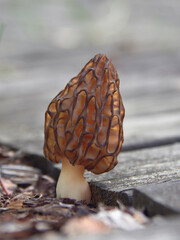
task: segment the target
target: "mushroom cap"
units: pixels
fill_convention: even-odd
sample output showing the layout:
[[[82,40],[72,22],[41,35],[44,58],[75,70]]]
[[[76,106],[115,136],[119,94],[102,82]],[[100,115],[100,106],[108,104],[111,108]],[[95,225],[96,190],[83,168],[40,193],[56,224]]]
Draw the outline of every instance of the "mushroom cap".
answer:
[[[47,158],[54,162],[58,162],[65,157],[74,165],[83,165],[84,168],[96,174],[99,174],[111,170],[117,163],[117,156],[121,149],[123,141],[123,120],[125,112],[119,89],[119,80],[118,75],[110,59],[104,55],[98,54],[87,63],[78,75],[70,80],[63,91],[62,91],[51,101],[45,114],[45,128],[44,153]]]

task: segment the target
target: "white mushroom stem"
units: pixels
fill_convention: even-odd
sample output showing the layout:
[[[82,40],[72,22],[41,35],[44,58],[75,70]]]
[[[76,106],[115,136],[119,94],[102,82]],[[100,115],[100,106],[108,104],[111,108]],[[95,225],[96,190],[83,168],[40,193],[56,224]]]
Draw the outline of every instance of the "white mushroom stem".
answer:
[[[74,166],[73,165],[69,163],[68,159],[64,158],[62,161],[62,167],[60,175],[57,184],[56,188],[56,192],[57,198],[69,198],[79,200],[84,200],[88,203],[90,202],[91,198],[91,193],[89,185],[83,175],[85,170],[83,166],[78,165]]]

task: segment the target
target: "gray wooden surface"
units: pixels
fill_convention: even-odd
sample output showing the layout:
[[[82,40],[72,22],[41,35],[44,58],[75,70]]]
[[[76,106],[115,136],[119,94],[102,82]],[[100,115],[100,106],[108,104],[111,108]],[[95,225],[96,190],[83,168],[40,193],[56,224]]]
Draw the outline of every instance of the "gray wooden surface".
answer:
[[[98,41],[99,37],[98,32],[94,41],[90,43],[90,36],[85,32],[86,27],[93,32],[93,9],[86,3],[82,4],[83,11],[88,10],[91,18],[84,20],[85,27],[81,25],[81,21],[70,15],[73,8],[57,1],[51,4],[44,0],[43,6],[40,2],[29,5],[19,0],[15,5],[12,0],[7,1],[3,0],[0,4],[1,13],[0,22],[4,27],[0,44],[0,120],[0,127],[1,141],[13,143],[26,150],[42,154],[44,113],[50,101],[66,84],[72,77],[76,76],[87,61],[99,52],[108,54],[118,71],[121,82],[120,88],[126,110],[126,114],[124,123],[125,149],[156,145],[171,142],[179,141],[180,131],[180,81],[179,77],[180,71],[179,65],[180,53],[179,10],[179,3],[175,1],[170,2],[153,1],[146,3],[140,0],[136,2],[112,1],[112,9],[110,13],[112,20],[118,6],[118,13],[124,20],[123,30],[117,31],[120,27],[118,19],[114,23],[112,33],[116,38],[115,44],[112,38],[108,39],[107,29],[103,25],[102,32],[107,38],[106,43],[100,45]],[[65,36],[61,34],[68,21],[70,30],[77,28],[82,38],[76,47],[69,46],[69,48],[54,42],[54,41]],[[96,6],[98,10],[102,9],[96,17],[97,24],[103,20],[103,11],[108,11],[108,2],[105,1],[103,9],[100,1]],[[49,22],[46,14],[54,14]]]
[[[43,138],[44,113],[49,102],[66,84],[71,78],[77,75],[86,62],[97,53],[104,53],[111,58],[119,74],[120,80],[120,89],[126,112],[124,123],[124,135],[125,139],[122,151],[118,157],[119,163],[115,169],[108,173],[97,176],[90,173],[85,173],[91,183],[91,187],[95,191],[96,201],[108,199],[106,203],[114,204],[117,199],[140,208],[145,208],[151,216],[162,213],[165,209],[166,214],[179,213],[180,206],[178,200],[180,196],[179,188],[180,170],[180,46],[180,1],[145,1],[141,0],[133,1],[111,1],[110,6],[108,1],[93,1],[93,5],[86,1],[80,1],[72,6],[70,1],[50,1],[45,0],[43,4],[39,1],[25,2],[21,0],[16,1],[10,0],[1,0],[0,5],[0,28],[5,30],[0,34],[1,38],[0,43],[0,141],[14,145],[25,151],[35,154],[42,154]],[[156,223],[143,232],[135,232],[138,239],[149,239],[147,234],[153,234],[153,239],[162,239],[163,233],[169,231],[167,239],[178,239],[179,233],[178,223],[180,219],[167,220],[160,228]],[[132,239],[132,235],[121,233],[127,239]],[[112,239],[117,239],[120,233],[115,233]],[[157,209],[163,210],[158,213]]]
[[[164,214],[169,213],[169,209],[175,212],[180,212],[180,203],[179,199],[180,195],[179,185],[180,177],[180,144],[174,144],[170,145],[145,149],[121,153],[118,158],[119,159],[119,163],[111,172],[102,174],[98,176],[92,175],[94,174],[86,173],[87,180],[91,181],[91,186],[94,193],[94,199],[97,203],[103,201],[107,204],[112,204],[117,205],[117,199],[121,200],[125,204],[131,204],[131,199],[133,199],[133,204],[138,208],[142,209],[147,207],[147,197],[152,202],[165,206]],[[148,210],[150,215],[160,214],[160,206],[158,211],[156,208],[156,214],[153,207]],[[100,194],[103,190],[104,195]],[[146,199],[144,203],[142,199]]]

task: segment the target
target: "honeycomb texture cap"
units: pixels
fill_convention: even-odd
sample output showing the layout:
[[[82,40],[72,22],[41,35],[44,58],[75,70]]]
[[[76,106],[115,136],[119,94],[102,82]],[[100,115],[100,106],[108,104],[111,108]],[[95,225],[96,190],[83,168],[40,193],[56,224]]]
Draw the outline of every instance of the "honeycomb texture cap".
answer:
[[[96,174],[99,174],[111,170],[117,163],[117,156],[121,149],[123,141],[123,120],[125,111],[119,90],[119,79],[116,71],[110,59],[104,55],[98,54],[89,61],[77,76],[71,79],[63,91],[62,91],[51,101],[45,114],[45,126],[44,130],[45,134],[44,147],[44,153],[47,158],[54,162],[58,162],[65,157],[74,165],[83,165],[84,168]]]

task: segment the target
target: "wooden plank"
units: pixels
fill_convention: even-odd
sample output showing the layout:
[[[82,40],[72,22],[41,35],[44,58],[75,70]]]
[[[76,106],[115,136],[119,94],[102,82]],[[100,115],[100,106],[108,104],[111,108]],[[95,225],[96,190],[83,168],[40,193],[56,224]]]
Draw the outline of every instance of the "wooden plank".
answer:
[[[152,184],[150,184],[146,186],[137,187],[134,191],[133,196],[133,206],[138,209],[144,210],[148,216],[153,217],[151,216],[158,215],[164,215],[176,214],[180,214],[180,203],[179,199],[180,193],[180,179],[178,180],[174,180],[167,182]]]
[[[0,109],[1,113],[0,124],[1,141],[14,144],[28,151],[42,153],[43,139],[44,112],[51,99],[63,88],[70,78],[77,74],[86,61],[88,60],[87,55],[90,55],[84,50],[82,50],[82,56],[77,64],[75,60],[79,50],[67,55],[63,54],[63,62],[61,52],[57,53],[54,52],[49,55],[49,49],[40,58],[36,59],[36,54],[30,56],[36,61],[33,66],[28,66],[29,60],[29,54],[20,56],[15,56],[14,60],[9,60],[9,64],[17,64],[17,68],[12,68],[11,71],[1,76],[0,83],[0,96],[1,94]],[[124,134],[125,140],[123,146],[125,150],[133,149],[143,147],[162,145],[165,138],[165,143],[179,142],[180,128],[179,124],[180,120],[180,91],[179,80],[177,76],[178,72],[174,72],[166,76],[160,73],[149,75],[145,82],[146,74],[143,72],[138,72],[139,65],[143,62],[143,57],[137,66],[137,70],[131,69],[126,72],[125,67],[120,71],[121,83],[121,91],[126,111],[124,123]],[[127,66],[130,60],[132,66],[136,61],[132,55],[125,59]],[[122,62],[119,56],[115,61],[115,65],[120,66]],[[173,55],[167,62],[176,61],[176,56]],[[156,64],[156,57],[152,65]],[[45,57],[46,61],[41,62]],[[148,55],[145,59],[147,62]]]
[[[180,144],[173,144],[166,146],[146,149],[127,152],[124,152],[119,155],[119,164],[110,172],[99,175],[94,175],[88,172],[86,174],[87,179],[90,181],[96,202],[104,200],[107,205],[111,200],[115,205],[118,198],[125,204],[131,204],[131,199],[127,200],[129,193],[132,198],[132,192],[140,187],[140,191],[146,195],[145,189],[149,186],[154,183],[154,184],[180,180]],[[171,203],[167,200],[174,195],[167,191],[167,198],[164,197],[164,201],[162,205],[167,207],[166,209],[174,207],[173,206],[167,206]],[[157,197],[158,191],[158,185],[157,190],[151,191],[151,199],[155,202]],[[174,206],[176,212],[178,206]],[[155,184],[153,190],[157,187]],[[161,194],[161,191],[158,193]]]
[[[124,136],[125,140],[123,146],[125,151],[126,150],[136,149],[138,148],[158,146],[178,142],[180,142],[180,111],[171,111],[169,114],[168,112],[146,116],[135,116],[128,119],[128,115],[126,118],[124,122]]]

